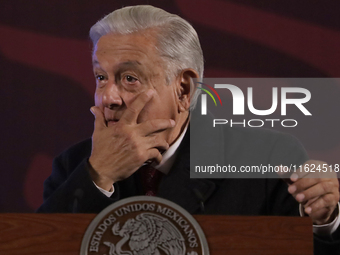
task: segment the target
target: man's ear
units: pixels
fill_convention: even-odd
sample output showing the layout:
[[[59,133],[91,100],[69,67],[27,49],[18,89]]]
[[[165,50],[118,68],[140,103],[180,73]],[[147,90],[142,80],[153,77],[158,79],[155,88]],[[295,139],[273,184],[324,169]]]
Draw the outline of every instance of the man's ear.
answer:
[[[199,77],[198,73],[193,69],[190,68],[182,70],[178,77],[178,81],[177,94],[179,99],[178,104],[178,108],[179,112],[183,112],[189,109],[190,105],[191,93],[194,93],[196,87],[195,83],[194,85],[195,80],[199,78]]]

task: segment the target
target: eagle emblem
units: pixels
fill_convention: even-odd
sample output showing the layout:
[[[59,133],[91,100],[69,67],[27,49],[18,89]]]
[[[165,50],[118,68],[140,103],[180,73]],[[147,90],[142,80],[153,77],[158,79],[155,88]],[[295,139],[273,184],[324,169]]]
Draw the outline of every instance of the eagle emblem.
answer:
[[[141,213],[134,218],[128,219],[121,229],[119,221],[112,226],[112,231],[113,235],[123,237],[115,244],[107,241],[103,243],[109,247],[109,253],[106,255],[163,255],[161,254],[170,255],[185,255],[186,250],[185,245],[185,241],[179,230],[167,219],[152,213]],[[123,246],[127,241],[130,251],[123,250]],[[197,254],[196,252],[187,254],[193,255]]]

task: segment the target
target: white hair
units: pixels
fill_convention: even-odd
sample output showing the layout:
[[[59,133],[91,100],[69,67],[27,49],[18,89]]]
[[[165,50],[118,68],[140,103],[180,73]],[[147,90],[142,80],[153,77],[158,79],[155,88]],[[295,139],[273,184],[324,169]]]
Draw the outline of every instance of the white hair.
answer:
[[[192,68],[199,74],[199,81],[202,81],[204,65],[203,60],[203,55],[198,36],[194,28],[185,20],[177,15],[169,13],[159,8],[148,5],[137,5],[118,9],[107,15],[90,28],[90,37],[95,47],[100,37],[110,33],[123,34],[129,34],[139,32],[151,28],[160,28],[157,38],[157,48],[161,57],[165,60],[166,67],[167,83],[176,75],[186,68]],[[195,83],[191,80],[191,91],[196,92],[191,94],[191,106],[195,106],[200,90],[198,89],[195,91]]]

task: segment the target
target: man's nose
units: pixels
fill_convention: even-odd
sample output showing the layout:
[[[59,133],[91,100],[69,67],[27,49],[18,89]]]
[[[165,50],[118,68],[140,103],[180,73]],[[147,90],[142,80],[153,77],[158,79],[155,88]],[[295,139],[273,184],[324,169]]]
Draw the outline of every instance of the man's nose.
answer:
[[[111,109],[121,106],[123,102],[122,98],[121,98],[119,90],[116,84],[114,83],[111,83],[107,84],[103,93],[102,99],[102,103],[104,107]]]

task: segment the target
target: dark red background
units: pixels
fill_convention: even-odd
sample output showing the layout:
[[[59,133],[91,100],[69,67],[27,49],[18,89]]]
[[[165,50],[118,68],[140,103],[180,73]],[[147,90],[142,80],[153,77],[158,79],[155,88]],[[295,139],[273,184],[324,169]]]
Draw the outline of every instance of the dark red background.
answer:
[[[93,126],[93,118],[88,109],[93,105],[94,80],[91,69],[91,45],[88,39],[88,30],[96,21],[113,10],[123,6],[148,3],[179,15],[191,22],[198,32],[205,56],[205,77],[340,77],[340,20],[339,16],[340,2],[336,0],[331,1],[289,0],[276,1],[268,0],[189,0],[159,1],[70,0],[64,1],[48,0],[6,0],[0,2],[0,34],[1,134],[0,212],[30,212],[37,208],[42,201],[43,180],[50,174],[53,157],[72,144],[91,135]],[[310,107],[313,114],[313,121],[303,123],[299,128],[288,130],[301,140],[313,158],[325,160],[330,163],[339,163],[340,141],[340,125],[338,119],[340,88],[337,84],[323,90],[322,86],[312,89],[312,98],[317,98]],[[264,100],[261,93],[257,92],[257,100]]]

